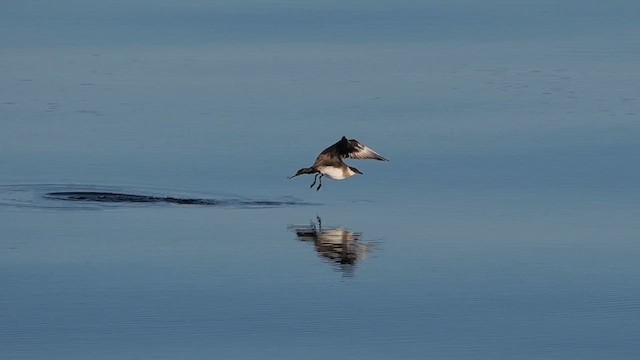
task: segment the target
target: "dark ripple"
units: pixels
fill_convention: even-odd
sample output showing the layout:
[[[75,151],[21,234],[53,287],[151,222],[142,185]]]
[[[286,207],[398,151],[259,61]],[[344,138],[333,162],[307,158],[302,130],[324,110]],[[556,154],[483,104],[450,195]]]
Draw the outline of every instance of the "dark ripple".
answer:
[[[318,205],[287,196],[276,199],[270,199],[250,198],[227,194],[223,195],[216,195],[178,192],[166,189],[162,190],[145,188],[126,189],[95,185],[34,184],[26,184],[24,185],[6,185],[0,186],[0,206],[23,208],[54,209],[66,210],[81,209],[93,210],[106,209],[122,206],[181,205],[187,205],[238,208],[268,208],[307,205]]]
[[[293,201],[246,200],[236,199],[221,200],[217,199],[182,198],[169,196],[163,197],[159,196],[143,195],[121,193],[105,192],[83,191],[72,191],[68,192],[51,192],[44,195],[44,198],[67,201],[88,201],[108,203],[168,203],[184,205],[234,206],[258,206],[271,207],[297,205],[308,205],[308,203]]]

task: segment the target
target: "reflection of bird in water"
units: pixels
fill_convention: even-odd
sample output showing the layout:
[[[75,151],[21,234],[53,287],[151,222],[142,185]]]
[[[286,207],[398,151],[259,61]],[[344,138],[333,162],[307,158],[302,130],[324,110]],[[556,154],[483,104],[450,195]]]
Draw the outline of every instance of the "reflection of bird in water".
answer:
[[[342,180],[358,174],[363,174],[359,170],[346,164],[342,160],[343,158],[364,159],[373,159],[383,161],[389,161],[377,153],[363,144],[354,139],[349,140],[343,136],[339,141],[322,151],[317,157],[312,167],[299,169],[297,173],[288,179],[305,174],[315,174],[314,180],[310,187],[312,188],[316,184],[316,180],[320,180],[316,190],[320,190],[322,183],[322,177],[325,175],[334,180]]]
[[[321,219],[317,216],[317,225],[313,222],[307,226],[291,226],[290,228],[296,232],[298,240],[305,242],[313,242],[316,250],[319,256],[336,266],[347,275],[351,274],[357,262],[365,258],[366,254],[371,251],[372,246],[361,242],[362,233],[353,232],[345,228],[336,228],[322,229]]]

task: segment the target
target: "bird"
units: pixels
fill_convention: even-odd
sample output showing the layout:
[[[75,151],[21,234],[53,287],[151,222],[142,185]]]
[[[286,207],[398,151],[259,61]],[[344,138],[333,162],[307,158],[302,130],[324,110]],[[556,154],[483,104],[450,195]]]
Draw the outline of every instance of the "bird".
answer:
[[[287,178],[290,179],[299,175],[310,174],[315,174],[314,180],[310,187],[312,189],[318,180],[319,183],[315,191],[319,191],[322,186],[321,178],[325,175],[331,179],[336,180],[342,180],[358,174],[362,174],[361,171],[353,167],[349,166],[342,161],[343,158],[364,159],[372,159],[382,161],[389,161],[367,146],[354,139],[347,139],[344,135],[339,141],[322,151],[317,157],[312,167],[302,168],[294,175]]]

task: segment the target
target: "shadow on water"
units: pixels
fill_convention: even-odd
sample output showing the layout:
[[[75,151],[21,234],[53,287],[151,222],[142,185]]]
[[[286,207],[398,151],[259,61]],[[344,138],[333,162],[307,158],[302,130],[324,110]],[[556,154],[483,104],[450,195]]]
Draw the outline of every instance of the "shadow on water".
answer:
[[[322,219],[318,216],[316,222],[311,221],[309,225],[293,225],[289,226],[290,230],[296,233],[297,239],[302,242],[312,243],[318,255],[324,260],[332,265],[345,276],[353,276],[355,270],[356,264],[366,258],[368,254],[372,252],[374,248],[373,242],[363,242],[362,237],[362,233],[350,231],[348,228],[340,227],[322,228]]]
[[[116,206],[166,204],[189,205],[240,208],[268,208],[307,205],[316,205],[291,197],[286,197],[282,199],[255,199],[230,195],[213,197],[190,194],[180,195],[159,195],[157,190],[153,191],[142,189],[123,190],[109,187],[86,185],[7,185],[0,187],[0,206],[58,209],[95,209],[108,208]]]

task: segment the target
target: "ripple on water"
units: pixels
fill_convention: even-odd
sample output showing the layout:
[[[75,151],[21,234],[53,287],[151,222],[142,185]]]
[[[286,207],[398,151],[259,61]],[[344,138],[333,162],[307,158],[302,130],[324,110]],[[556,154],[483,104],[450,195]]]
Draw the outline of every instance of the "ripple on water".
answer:
[[[276,199],[250,198],[232,195],[214,196],[165,190],[133,188],[123,188],[93,185],[43,184],[36,184],[32,185],[8,185],[0,186],[0,206],[24,208],[57,209],[80,209],[95,210],[126,206],[182,205],[211,206],[233,208],[268,208],[307,205],[317,205],[312,203],[305,202],[293,197],[284,197]]]

